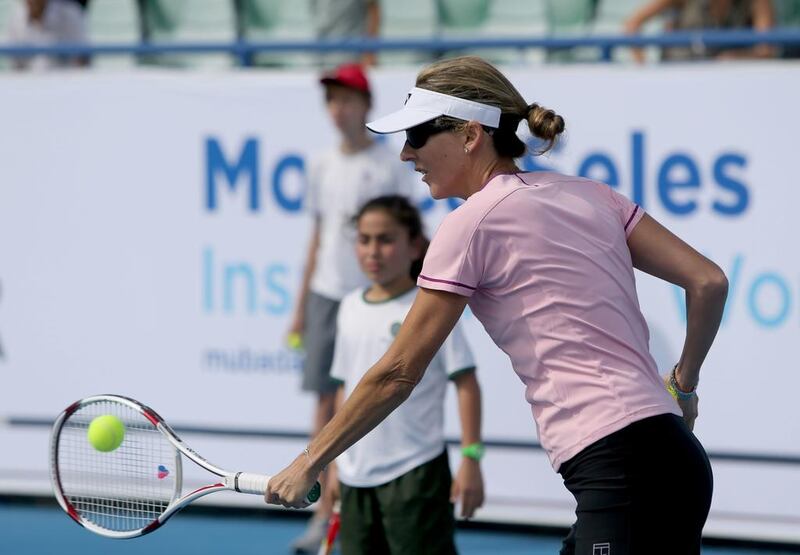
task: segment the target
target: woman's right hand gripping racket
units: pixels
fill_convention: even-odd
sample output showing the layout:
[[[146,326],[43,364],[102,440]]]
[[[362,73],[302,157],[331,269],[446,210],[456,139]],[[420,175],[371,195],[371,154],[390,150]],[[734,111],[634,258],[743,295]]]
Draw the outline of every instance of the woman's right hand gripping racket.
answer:
[[[56,419],[51,438],[51,475],[54,491],[60,505],[74,520],[92,532],[112,538],[130,538],[144,535],[158,528],[173,514],[195,500],[210,493],[226,490],[259,495],[265,492],[271,476],[241,472],[230,472],[214,466],[185,444],[153,409],[131,399],[114,395],[88,397],[72,404]],[[182,456],[218,477],[214,482],[182,495]],[[305,501],[309,504],[316,502],[322,491],[318,482],[308,494]],[[89,425],[96,421],[95,431],[89,434]]]

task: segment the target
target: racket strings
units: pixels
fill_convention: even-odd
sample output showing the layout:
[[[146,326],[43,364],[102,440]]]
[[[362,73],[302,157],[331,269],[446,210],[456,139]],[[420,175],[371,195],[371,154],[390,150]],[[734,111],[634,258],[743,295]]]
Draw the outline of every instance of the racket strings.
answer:
[[[162,514],[177,495],[180,485],[176,482],[180,472],[176,468],[176,450],[154,425],[136,410],[124,404],[104,399],[82,406],[65,421],[59,435],[57,456],[58,478],[64,496],[84,520],[111,531],[126,532],[145,528]],[[88,441],[87,432],[89,424],[95,417],[108,414],[114,415],[122,421],[125,427],[125,436],[121,446],[110,452],[97,451]]]

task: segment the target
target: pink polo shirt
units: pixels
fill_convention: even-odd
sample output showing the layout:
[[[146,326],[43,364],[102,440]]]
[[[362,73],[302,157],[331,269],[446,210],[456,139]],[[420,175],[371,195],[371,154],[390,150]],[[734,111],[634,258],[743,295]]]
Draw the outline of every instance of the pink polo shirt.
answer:
[[[555,469],[590,444],[640,419],[664,413],[681,414],[680,409],[666,390],[648,348],[649,330],[639,307],[627,237],[643,216],[642,209],[604,184],[587,179],[545,172],[496,176],[443,221],[428,250],[418,282],[420,287],[446,291],[469,297],[469,306],[495,343],[510,357],[514,370],[525,385],[541,443]]]

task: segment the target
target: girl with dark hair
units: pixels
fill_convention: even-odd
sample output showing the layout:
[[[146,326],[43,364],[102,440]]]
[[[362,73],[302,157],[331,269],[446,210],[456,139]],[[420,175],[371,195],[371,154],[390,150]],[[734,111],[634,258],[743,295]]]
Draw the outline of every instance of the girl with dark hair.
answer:
[[[483,487],[479,461],[482,454],[480,439],[481,399],[472,355],[460,326],[456,325],[429,364],[425,374],[406,403],[375,428],[358,443],[340,455],[330,470],[331,482],[328,486],[336,497],[336,477],[341,485],[341,526],[340,537],[342,552],[350,554],[397,553],[455,554],[453,501],[460,501],[462,515],[469,518],[483,502]],[[383,196],[367,202],[354,217],[357,234],[355,251],[360,267],[371,283],[367,288],[355,290],[343,299],[338,313],[336,340],[331,376],[341,384],[337,394],[338,405],[351,393],[368,367],[381,357],[392,342],[416,296],[416,279],[427,244],[418,210],[403,196]],[[452,481],[443,430],[445,389],[449,380],[456,385],[462,431],[462,458],[456,478]]]

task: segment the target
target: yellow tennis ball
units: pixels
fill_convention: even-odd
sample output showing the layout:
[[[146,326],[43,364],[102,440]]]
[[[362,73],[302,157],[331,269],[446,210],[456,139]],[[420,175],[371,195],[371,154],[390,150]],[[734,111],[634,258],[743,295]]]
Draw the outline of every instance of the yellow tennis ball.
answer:
[[[298,333],[289,333],[286,339],[288,347],[293,350],[301,350],[303,347],[303,342],[302,335]]]
[[[97,450],[103,452],[109,452],[118,448],[123,441],[125,434],[125,428],[121,420],[115,416],[111,415],[103,415],[95,418],[91,421],[87,431],[87,437],[90,444]]]

